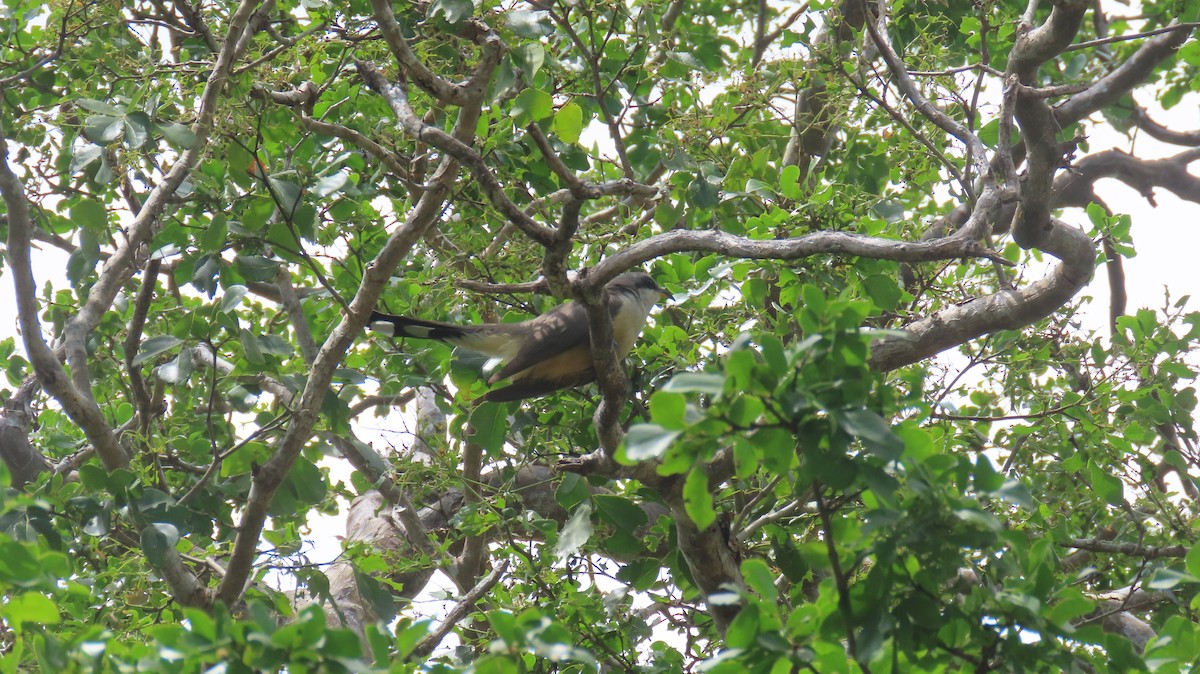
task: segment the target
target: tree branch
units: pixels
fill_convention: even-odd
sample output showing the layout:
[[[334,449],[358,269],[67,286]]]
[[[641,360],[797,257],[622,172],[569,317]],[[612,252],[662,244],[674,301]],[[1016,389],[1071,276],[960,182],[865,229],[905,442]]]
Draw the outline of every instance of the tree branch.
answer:
[[[1189,24],[1185,29],[1175,30],[1157,35],[1146,42],[1131,56],[1112,71],[1098,80],[1086,90],[1071,97],[1056,108],[1053,113],[1058,127],[1064,128],[1107,106],[1113,105],[1137,86],[1144,83],[1154,68],[1175,53],[1190,36],[1195,24]],[[1033,84],[1033,81],[1022,81],[1026,84]]]
[[[37,289],[32,270],[31,247],[31,233],[34,228],[23,186],[9,166],[7,139],[0,133],[0,189],[7,209],[8,223],[7,255],[12,269],[18,319],[26,354],[42,387],[53,395],[73,421],[78,424],[109,471],[129,465],[129,457],[94,400],[78,391],[71,382],[58,357],[43,338],[38,315]]]
[[[437,647],[451,630],[474,608],[476,603],[494,587],[500,580],[509,567],[509,561],[505,560],[466,593],[446,614],[438,626],[419,642],[410,655],[410,659],[427,657]]]
[[[592,283],[606,283],[621,272],[650,260],[673,253],[700,251],[747,259],[766,259],[795,260],[822,254],[852,256],[911,263],[956,258],[984,258],[1012,266],[1010,262],[962,230],[954,235],[923,242],[898,241],[839,231],[821,231],[794,238],[769,240],[741,237],[718,230],[672,230],[640,240],[609,256],[590,270],[589,279]]]
[[[1177,545],[1161,547],[1143,545],[1131,543],[1117,543],[1105,540],[1095,539],[1072,539],[1058,544],[1062,547],[1104,553],[1127,555],[1149,560],[1164,558],[1176,558],[1185,557],[1188,552],[1188,547],[1183,545]]]

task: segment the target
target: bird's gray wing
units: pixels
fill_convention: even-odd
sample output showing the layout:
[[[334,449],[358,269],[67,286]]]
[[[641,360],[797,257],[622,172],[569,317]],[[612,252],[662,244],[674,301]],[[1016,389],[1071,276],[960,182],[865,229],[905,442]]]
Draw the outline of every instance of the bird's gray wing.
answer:
[[[587,345],[589,340],[589,329],[585,307],[575,302],[568,302],[523,324],[527,331],[524,336],[519,351],[506,364],[489,379],[489,384],[513,376],[537,364],[552,358],[581,345]]]

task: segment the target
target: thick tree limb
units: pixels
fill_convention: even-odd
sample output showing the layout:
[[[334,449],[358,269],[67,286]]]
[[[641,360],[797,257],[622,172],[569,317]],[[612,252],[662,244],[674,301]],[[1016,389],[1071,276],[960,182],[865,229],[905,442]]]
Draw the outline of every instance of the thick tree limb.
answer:
[[[1158,140],[1166,143],[1191,147],[1200,145],[1200,130],[1178,131],[1167,127],[1150,118],[1145,108],[1134,103],[1130,118],[1136,126],[1150,136]]]
[[[998,253],[961,231],[956,235],[923,242],[900,241],[867,236],[849,232],[821,231],[789,239],[752,239],[717,230],[672,230],[640,240],[607,257],[588,272],[591,283],[605,283],[623,271],[665,255],[682,252],[711,252],[734,258],[796,260],[822,254],[851,256],[911,263],[958,258],[984,258],[1008,264]]]
[[[1053,203],[1064,206],[1086,207],[1093,199],[1092,190],[1095,182],[1103,178],[1115,178],[1134,188],[1153,205],[1157,205],[1154,196],[1154,187],[1164,188],[1183,200],[1200,204],[1200,178],[1188,171],[1189,165],[1200,160],[1200,148],[1193,148],[1170,157],[1156,160],[1142,159],[1118,150],[1107,150],[1084,157],[1072,167],[1072,171],[1060,177],[1054,184],[1055,199]]]
[[[19,490],[23,489],[25,485],[37,479],[38,475],[51,469],[52,465],[31,443],[28,436],[32,420],[30,411],[19,395],[6,401],[0,414],[0,460],[4,461],[12,480],[12,487]]]
[[[407,74],[416,84],[443,103],[460,106],[473,103],[479,99],[483,88],[487,85],[489,79],[479,77],[479,70],[463,83],[452,83],[442,78],[428,68],[411,49],[393,12],[391,3],[386,0],[371,0],[371,6],[381,32],[392,54]],[[490,50],[497,63],[502,51],[502,44],[494,33],[489,45],[491,50],[485,47],[485,55]],[[486,56],[479,61],[481,66],[491,58]],[[487,69],[489,73],[496,63],[492,63]]]
[[[1092,278],[1095,255],[1094,247],[1084,232],[1054,218],[1040,248],[1061,260],[1045,277],[1021,289],[1005,290],[944,309],[904,327],[906,336],[887,338],[873,345],[870,363],[878,370],[887,371],[914,363],[988,333],[1006,329],[1019,329],[1051,314],[1071,299]]]
[[[1018,90],[1014,107],[1015,118],[1020,125],[1026,154],[1027,170],[1021,181],[1021,203],[1012,227],[1013,240],[1024,249],[1039,247],[1051,228],[1049,200],[1053,177],[1062,160],[1065,147],[1058,140],[1059,126],[1045,100],[1034,96],[1021,96]],[[1059,0],[1055,4],[1046,22],[1036,28],[1019,33],[1010,58],[1007,72],[1027,87],[1037,87],[1037,73],[1042,64],[1066,48],[1079,30],[1088,4],[1087,0]]]
[[[8,164],[8,141],[0,134],[0,190],[7,208],[8,224],[7,254],[12,271],[18,318],[26,354],[42,387],[55,398],[74,422],[78,424],[100,457],[106,469],[111,471],[128,465],[129,457],[95,401],[89,396],[83,394],[72,384],[58,357],[43,338],[38,317],[37,287],[33,276],[30,240],[33,224],[23,186]]]
[[[719,632],[723,635],[744,604],[740,596],[746,589],[740,570],[739,560],[732,547],[729,532],[717,521],[702,530],[697,527],[684,507],[682,497],[678,491],[681,481],[668,496],[680,551],[683,555]]]
[[[1153,69],[1177,51],[1192,33],[1192,27],[1163,33],[1148,40],[1129,58],[1108,74],[1098,80],[1085,91],[1073,96],[1054,110],[1054,117],[1059,127],[1066,127],[1103,108],[1115,104],[1135,87],[1145,82]]]

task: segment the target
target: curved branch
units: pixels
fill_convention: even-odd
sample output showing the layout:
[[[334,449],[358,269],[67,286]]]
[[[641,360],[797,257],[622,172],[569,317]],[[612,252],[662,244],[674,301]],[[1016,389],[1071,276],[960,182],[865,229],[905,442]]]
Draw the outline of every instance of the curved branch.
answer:
[[[920,114],[947,133],[956,138],[966,146],[969,159],[975,164],[978,174],[985,177],[990,174],[986,147],[975,133],[958,123],[949,115],[936,106],[923,95],[910,75],[905,65],[893,48],[889,39],[876,25],[874,21],[867,20],[865,24],[875,45],[893,75],[900,90]]]
[[[371,0],[371,6],[383,37],[393,55],[409,77],[420,87],[443,103],[462,106],[476,100],[482,84],[475,75],[464,83],[453,83],[438,76],[425,65],[411,49],[393,12],[391,4],[388,0]],[[498,63],[498,51],[496,57]]]
[[[912,263],[959,258],[984,258],[1010,265],[1008,261],[972,237],[975,229],[968,227],[951,236],[922,242],[899,241],[840,231],[822,231],[791,239],[752,239],[717,230],[672,230],[643,239],[606,258],[588,272],[588,281],[601,286],[623,271],[645,262],[671,253],[688,252],[712,252],[731,257],[763,259],[795,260],[821,254],[833,254]],[[982,203],[977,212],[987,212]]]
[[[72,383],[55,352],[44,340],[38,315],[37,289],[32,270],[31,247],[31,233],[34,228],[23,186],[8,164],[8,141],[0,134],[0,188],[8,213],[7,255],[12,270],[18,320],[26,353],[42,387],[55,398],[70,417],[84,432],[108,471],[129,465],[129,457],[94,400],[80,392]]]
[[[1131,114],[1131,120],[1137,127],[1148,135],[1164,143],[1185,146],[1200,146],[1200,130],[1180,131],[1172,129],[1162,125],[1150,118],[1145,108],[1135,102]]]
[[[1186,556],[1188,552],[1188,546],[1178,545],[1158,547],[1129,543],[1117,543],[1109,541],[1096,539],[1072,539],[1058,544],[1062,547],[1103,553],[1127,555],[1149,560],[1164,558],[1181,558]]]
[[[944,309],[904,327],[904,336],[884,338],[873,346],[870,361],[875,370],[888,371],[917,362],[982,335],[999,330],[1020,328],[1047,316],[1061,307],[1083,288],[1092,277],[1096,251],[1084,231],[1053,218],[1039,248],[1061,260],[1041,280],[1021,289],[1005,290]]]
[[[415,113],[409,104],[406,81],[402,80],[397,84],[390,83],[375,68],[359,60],[356,67],[366,83],[387,101],[404,130],[414,138],[441,150],[468,169],[492,202],[508,220],[512,222],[533,240],[544,246],[552,245],[555,231],[540,224],[522,210],[509,198],[500,182],[488,168],[482,157],[468,145],[435,127],[425,124]]]
[[[1098,80],[1085,91],[1070,98],[1054,109],[1054,117],[1061,128],[1081,120],[1096,111],[1116,103],[1136,86],[1143,84],[1156,66],[1176,52],[1192,33],[1192,28],[1160,34],[1150,39],[1125,61],[1111,72]]]
[[[1021,248],[1028,249],[1039,246],[1052,228],[1049,202],[1054,172],[1060,167],[1065,147],[1057,140],[1060,127],[1044,98],[1021,94],[1018,87],[1012,111],[1021,128],[1022,141],[1027,152],[1027,170],[1021,181],[1021,206],[1012,226],[1013,239]],[[1065,49],[1080,29],[1084,14],[1089,4],[1088,0],[1064,0],[1056,2],[1045,24],[1019,34],[1008,63],[1006,89],[1013,79],[1027,87],[1037,87],[1037,72],[1042,64]]]
[[[1200,204],[1200,178],[1187,171],[1190,163],[1200,160],[1200,148],[1193,148],[1170,157],[1156,160],[1142,159],[1117,150],[1108,150],[1085,157],[1078,162],[1071,173],[1065,174],[1054,182],[1055,205],[1085,207],[1092,201],[1092,190],[1095,182],[1103,178],[1115,178],[1134,188],[1153,205],[1157,205],[1154,196],[1154,187],[1164,188],[1183,200]]]

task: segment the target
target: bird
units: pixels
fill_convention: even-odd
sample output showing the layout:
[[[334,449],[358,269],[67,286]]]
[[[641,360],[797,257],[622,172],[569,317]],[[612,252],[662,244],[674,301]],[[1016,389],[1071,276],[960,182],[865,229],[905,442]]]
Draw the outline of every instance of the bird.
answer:
[[[590,345],[590,332],[586,308],[578,302],[570,301],[523,322],[460,325],[387,314],[373,310],[368,324],[371,330],[393,338],[406,337],[435,340],[490,356],[502,358],[506,363],[487,380],[490,385],[511,378],[509,385],[490,391],[481,398],[481,402],[507,402],[543,396],[558,390],[579,386],[596,380]],[[659,301],[671,295],[645,272],[628,272],[617,276],[607,285],[608,303],[616,351],[620,359],[628,354],[639,336],[651,310]]]

